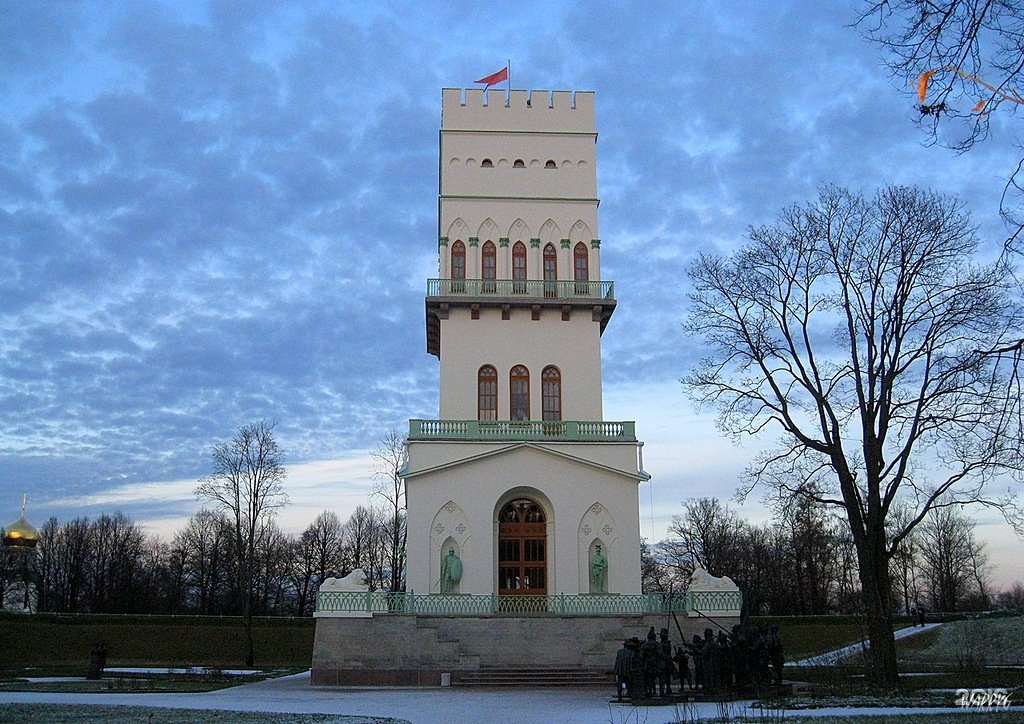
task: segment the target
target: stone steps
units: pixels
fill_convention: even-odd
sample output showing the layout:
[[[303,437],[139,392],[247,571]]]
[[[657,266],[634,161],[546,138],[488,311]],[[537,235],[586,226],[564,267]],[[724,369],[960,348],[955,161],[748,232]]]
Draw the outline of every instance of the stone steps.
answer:
[[[452,672],[452,686],[543,687],[592,687],[597,686],[614,688],[614,680],[612,674],[606,671],[575,668],[538,668],[530,669],[492,668],[488,667],[470,671],[460,671]]]

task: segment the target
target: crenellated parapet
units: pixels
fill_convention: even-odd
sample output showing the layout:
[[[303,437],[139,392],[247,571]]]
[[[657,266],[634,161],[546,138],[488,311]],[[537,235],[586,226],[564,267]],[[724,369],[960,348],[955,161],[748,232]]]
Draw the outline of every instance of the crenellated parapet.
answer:
[[[444,88],[442,92],[442,130],[505,130],[574,133],[595,133],[594,93],[590,91],[506,90],[493,88],[486,92],[480,89]]]

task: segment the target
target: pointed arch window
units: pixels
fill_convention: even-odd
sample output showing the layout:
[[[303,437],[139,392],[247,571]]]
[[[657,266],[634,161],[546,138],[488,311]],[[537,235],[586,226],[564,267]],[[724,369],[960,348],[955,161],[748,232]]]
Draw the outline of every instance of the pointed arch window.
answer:
[[[530,419],[530,410],[529,371],[524,365],[515,365],[510,372],[510,419],[514,421],[525,421]]]
[[[492,365],[483,365],[478,372],[478,420],[497,420],[497,392],[498,380],[497,371]]]
[[[512,256],[512,277],[514,281],[513,288],[513,293],[522,294],[526,292],[527,266],[527,250],[525,245],[522,241],[518,241],[513,245]]]
[[[482,269],[481,277],[483,281],[483,286],[482,288],[484,293],[495,293],[496,265],[496,249],[495,245],[492,241],[488,241],[483,245],[481,257]]]
[[[547,421],[561,421],[562,417],[561,381],[560,370],[554,366],[546,366],[542,372],[542,420]]]
[[[461,240],[457,240],[452,246],[451,253],[451,266],[452,292],[465,293],[466,263],[466,248],[464,244]]]
[[[574,270],[575,292],[578,295],[586,295],[589,287],[589,257],[587,248],[585,244],[581,242],[575,245],[574,250]]]
[[[549,243],[544,247],[543,254],[543,268],[544,290],[544,296],[551,298],[557,297],[557,254],[553,244]]]

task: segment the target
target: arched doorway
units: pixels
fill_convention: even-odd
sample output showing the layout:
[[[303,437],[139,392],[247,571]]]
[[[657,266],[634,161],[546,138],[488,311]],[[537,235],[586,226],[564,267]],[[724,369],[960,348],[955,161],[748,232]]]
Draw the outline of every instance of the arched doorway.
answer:
[[[498,595],[535,595],[542,596],[547,594],[547,525],[545,512],[537,502],[527,498],[517,498],[504,505],[498,513]]]

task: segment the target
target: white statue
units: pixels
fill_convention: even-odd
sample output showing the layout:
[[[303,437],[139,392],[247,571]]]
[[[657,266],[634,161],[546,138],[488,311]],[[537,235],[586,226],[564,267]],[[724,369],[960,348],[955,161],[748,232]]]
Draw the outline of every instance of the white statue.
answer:
[[[357,592],[365,592],[369,590],[366,580],[366,576],[362,569],[357,568],[343,578],[327,577],[320,586],[320,591]]]

